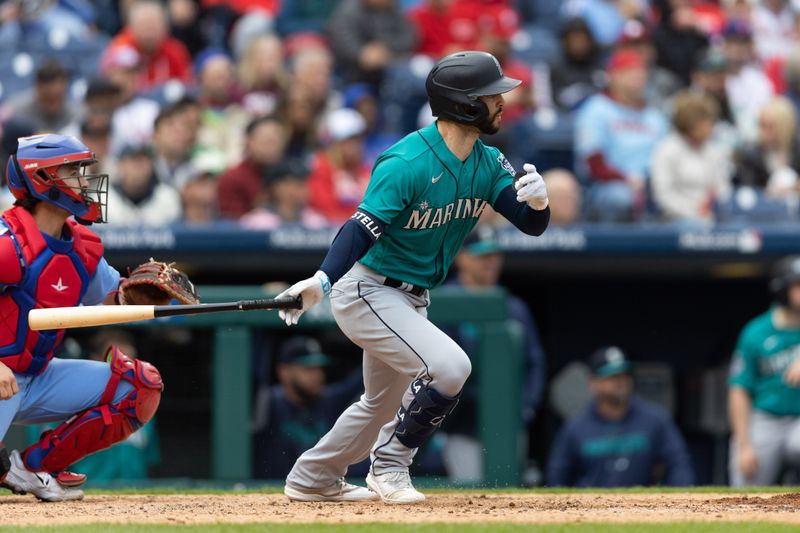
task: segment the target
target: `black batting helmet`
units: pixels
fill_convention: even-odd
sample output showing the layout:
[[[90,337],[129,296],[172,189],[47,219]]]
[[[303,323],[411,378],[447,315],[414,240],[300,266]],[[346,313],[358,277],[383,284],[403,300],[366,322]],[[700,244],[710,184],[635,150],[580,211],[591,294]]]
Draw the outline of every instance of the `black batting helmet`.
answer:
[[[501,94],[510,91],[520,85],[521,81],[505,76],[499,63],[493,55],[486,52],[474,51],[465,51],[451,54],[439,60],[427,76],[426,87],[433,116],[449,119],[459,123],[479,127],[487,122],[489,113],[487,106],[478,97]]]
[[[772,278],[770,282],[770,289],[776,301],[783,306],[790,306],[788,293],[789,286],[793,283],[800,282],[800,256],[790,256],[782,259],[774,266]]]

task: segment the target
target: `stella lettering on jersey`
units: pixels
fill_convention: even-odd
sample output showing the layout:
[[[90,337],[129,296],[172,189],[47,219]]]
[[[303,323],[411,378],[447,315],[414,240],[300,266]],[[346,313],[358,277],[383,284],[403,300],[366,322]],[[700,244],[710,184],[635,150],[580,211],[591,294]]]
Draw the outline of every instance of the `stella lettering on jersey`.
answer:
[[[436,228],[448,223],[452,220],[457,219],[477,218],[480,217],[488,202],[484,199],[478,198],[471,199],[467,198],[459,198],[456,202],[452,202],[443,207],[434,208],[429,206],[427,201],[420,202],[418,208],[412,211],[406,224],[402,229],[414,229],[423,230]]]

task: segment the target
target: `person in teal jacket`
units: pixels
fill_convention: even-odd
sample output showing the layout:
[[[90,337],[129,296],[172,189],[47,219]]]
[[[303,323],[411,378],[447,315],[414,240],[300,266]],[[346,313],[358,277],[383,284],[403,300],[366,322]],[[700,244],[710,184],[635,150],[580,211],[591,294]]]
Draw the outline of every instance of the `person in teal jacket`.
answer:
[[[776,263],[770,286],[776,305],[750,321],[741,332],[731,364],[728,395],[731,436],[729,470],[730,485],[737,486],[775,484],[785,467],[800,465],[800,256],[790,256]]]

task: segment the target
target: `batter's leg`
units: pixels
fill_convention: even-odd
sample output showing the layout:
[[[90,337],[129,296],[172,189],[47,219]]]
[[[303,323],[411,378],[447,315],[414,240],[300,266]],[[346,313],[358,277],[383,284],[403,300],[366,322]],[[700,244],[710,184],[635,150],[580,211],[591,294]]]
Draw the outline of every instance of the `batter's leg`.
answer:
[[[367,485],[380,494],[385,503],[411,503],[424,500],[424,496],[411,486],[408,469],[418,448],[439,426],[456,405],[461,390],[471,371],[470,359],[457,344],[427,319],[427,298],[384,286],[382,277],[356,264],[351,275],[344,277],[343,294],[331,299],[335,317],[343,332],[370,355],[379,358],[402,375],[413,378],[400,403],[396,404],[397,416],[383,426],[373,449],[371,470],[367,478]]]
[[[783,442],[786,434],[787,426],[782,419],[754,409],[751,414],[749,431],[751,442],[758,460],[758,469],[753,478],[746,478],[740,471],[736,462],[737,450],[736,444],[731,440],[729,470],[731,486],[762,486],[774,484],[782,467],[782,452]]]
[[[796,417],[789,423],[784,442],[784,458],[786,463],[790,464],[795,468],[800,468],[800,417]]]
[[[287,478],[287,485],[298,489],[309,488],[323,488],[331,485],[346,474],[348,466],[359,462],[367,456],[382,426],[394,417],[397,405],[407,388],[410,378],[402,375],[378,358],[365,353],[363,359],[363,370],[365,390],[359,401],[347,408],[337,420],[331,430],[312,448],[306,451],[296,462]]]

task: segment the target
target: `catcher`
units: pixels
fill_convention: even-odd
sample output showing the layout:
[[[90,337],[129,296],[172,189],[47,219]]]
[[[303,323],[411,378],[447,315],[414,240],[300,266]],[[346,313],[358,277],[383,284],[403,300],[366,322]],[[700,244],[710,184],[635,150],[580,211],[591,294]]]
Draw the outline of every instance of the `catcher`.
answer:
[[[114,346],[108,347],[106,362],[52,358],[63,337],[64,330],[31,331],[26,319],[30,309],[62,306],[132,304],[166,304],[174,298],[183,303],[198,303],[197,293],[185,274],[164,263],[151,261],[138,267],[125,279],[104,260],[101,239],[86,226],[104,221],[108,175],[86,175],[86,167],[96,161],[93,153],[74,137],[49,134],[20,138],[18,152],[7,160],[7,185],[16,199],[15,206],[3,212],[0,223],[0,442],[11,424],[21,425],[63,421],[59,426],[42,434],[40,440],[23,451],[0,449],[0,484],[16,493],[31,493],[45,502],[82,499],[85,476],[66,471],[73,462],[125,439],[154,416],[164,384],[157,369],[149,363],[131,359]]]

